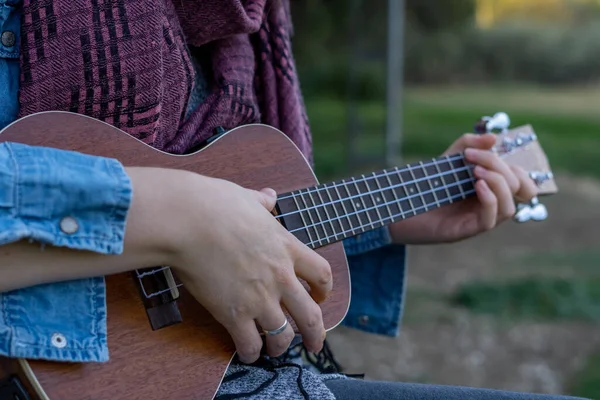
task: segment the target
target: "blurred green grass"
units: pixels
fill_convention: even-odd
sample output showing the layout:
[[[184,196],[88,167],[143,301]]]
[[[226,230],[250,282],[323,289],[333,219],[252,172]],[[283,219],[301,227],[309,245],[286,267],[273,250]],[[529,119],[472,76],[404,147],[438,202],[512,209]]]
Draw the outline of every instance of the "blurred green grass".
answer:
[[[467,308],[472,312],[489,314],[497,318],[536,320],[582,320],[595,323],[600,322],[600,276],[595,278],[583,277],[576,277],[567,279],[556,277],[539,277],[523,278],[507,282],[482,282],[474,281],[461,285],[450,297],[449,301],[456,305]]]
[[[572,383],[569,392],[572,396],[584,397],[597,400],[600,399],[600,352],[588,358],[587,363],[580,373]]]
[[[600,178],[600,164],[597,157],[600,152],[600,114],[596,111],[600,98],[600,90],[583,89],[579,90],[567,89],[544,90],[535,88],[508,87],[460,88],[409,88],[405,91],[403,112],[404,118],[401,154],[406,159],[423,158],[437,155],[463,133],[472,131],[473,124],[479,117],[501,111],[507,112],[511,118],[511,127],[530,123],[536,132],[555,172],[566,171],[577,174]],[[316,173],[323,180],[351,173],[355,169],[348,169],[345,158],[346,150],[348,110],[346,102],[338,99],[317,98],[306,101],[313,132],[315,153]],[[372,101],[358,103],[354,112],[360,117],[360,138],[358,142],[361,155],[384,160],[385,103]],[[356,166],[364,171],[365,166]]]

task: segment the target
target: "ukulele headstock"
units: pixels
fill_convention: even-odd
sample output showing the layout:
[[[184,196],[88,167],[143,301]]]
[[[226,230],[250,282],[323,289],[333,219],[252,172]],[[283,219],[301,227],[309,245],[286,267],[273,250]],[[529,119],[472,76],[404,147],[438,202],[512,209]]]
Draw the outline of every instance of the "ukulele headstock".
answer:
[[[495,133],[497,138],[494,150],[505,161],[509,164],[519,166],[525,170],[538,186],[538,192],[539,196],[555,194],[559,191],[547,157],[531,125],[526,125],[515,128],[509,130],[510,119],[506,113],[500,112],[491,117],[484,117],[475,124],[475,133]],[[524,222],[530,220],[544,220],[547,216],[547,211],[544,205],[540,203],[537,197],[528,204],[518,204],[515,219],[519,222]]]

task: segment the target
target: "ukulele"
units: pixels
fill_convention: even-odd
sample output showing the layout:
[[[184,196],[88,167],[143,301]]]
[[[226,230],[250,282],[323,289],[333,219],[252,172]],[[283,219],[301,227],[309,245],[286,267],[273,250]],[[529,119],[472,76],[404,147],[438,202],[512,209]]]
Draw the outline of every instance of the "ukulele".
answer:
[[[330,297],[320,304],[326,330],[332,330],[345,316],[350,302],[350,277],[342,240],[394,222],[430,211],[475,195],[472,167],[460,154],[444,156],[319,185],[309,164],[294,144],[277,129],[260,124],[243,126],[221,135],[197,152],[187,155],[171,155],[157,150],[108,124],[83,115],[65,112],[43,112],[20,119],[0,132],[0,140],[69,150],[117,159],[126,166],[141,166],[183,169],[209,176],[229,180],[252,190],[270,186],[278,192],[278,199],[274,217],[301,241],[327,259],[332,268],[334,285]],[[187,291],[168,266],[159,266],[128,273],[106,276],[110,361],[105,363],[72,363],[0,358],[0,397],[21,400],[213,399],[227,368],[235,354],[235,347],[228,333]],[[508,130],[508,115],[500,113],[483,119],[475,125],[478,132],[498,131],[494,150],[509,163],[523,167],[538,184],[540,195],[554,194],[558,190],[545,155],[530,125]],[[531,204],[519,205],[515,219],[521,221],[546,219],[546,209],[536,198]]]

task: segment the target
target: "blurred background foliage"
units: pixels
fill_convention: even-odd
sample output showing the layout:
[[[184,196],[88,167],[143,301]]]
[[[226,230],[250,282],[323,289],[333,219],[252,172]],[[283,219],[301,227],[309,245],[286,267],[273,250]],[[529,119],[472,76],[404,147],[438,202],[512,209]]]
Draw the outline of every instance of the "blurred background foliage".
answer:
[[[406,0],[405,59],[405,80],[407,84],[423,84],[525,82],[551,85],[586,84],[600,80],[600,2],[580,0],[448,0]],[[294,47],[305,94],[309,96],[314,94],[344,97],[347,93],[349,69],[357,76],[360,99],[381,99],[385,92],[385,58],[387,38],[387,1],[331,0],[296,0],[294,10],[296,36],[303,40],[295,40]],[[357,65],[350,64],[351,53],[358,51],[366,62]]]
[[[329,337],[342,362],[375,379],[407,380],[578,395],[600,400],[600,253],[598,249],[600,188],[600,0],[405,0],[404,59],[404,89],[402,93],[402,143],[398,151],[406,161],[439,155],[460,134],[471,131],[476,119],[502,110],[509,114],[513,125],[532,124],[557,176],[561,192],[548,201],[551,217],[543,223],[525,228],[511,224],[485,236],[456,245],[412,248],[409,264],[408,299],[401,337],[391,342],[337,328]],[[291,0],[294,23],[294,50],[313,133],[316,171],[321,181],[384,166],[386,107],[387,0]],[[356,146],[363,159],[348,155],[351,131],[357,132]],[[515,339],[515,332],[521,330],[527,339]],[[475,338],[465,344],[464,336]],[[467,360],[481,360],[471,366]]]

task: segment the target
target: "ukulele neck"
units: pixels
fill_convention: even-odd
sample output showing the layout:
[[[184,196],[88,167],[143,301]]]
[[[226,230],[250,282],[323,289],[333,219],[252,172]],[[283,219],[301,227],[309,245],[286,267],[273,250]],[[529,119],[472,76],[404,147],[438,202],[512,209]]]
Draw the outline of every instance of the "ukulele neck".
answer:
[[[473,171],[473,166],[468,164],[462,153],[432,159],[428,161],[409,164],[401,168],[386,169],[367,175],[363,175],[281,194],[278,198],[278,218],[289,231],[305,244],[312,248],[316,248],[342,240],[464,199],[475,194]]]

